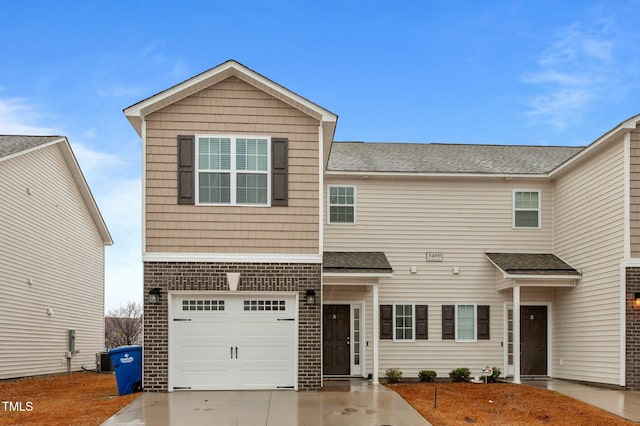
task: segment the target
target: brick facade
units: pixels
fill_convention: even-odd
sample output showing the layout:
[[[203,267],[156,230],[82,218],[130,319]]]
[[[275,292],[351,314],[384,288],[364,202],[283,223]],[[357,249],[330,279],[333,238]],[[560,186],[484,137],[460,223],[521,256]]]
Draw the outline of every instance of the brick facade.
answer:
[[[226,276],[228,272],[241,273],[237,291],[295,291],[299,292],[298,371],[298,390],[319,390],[322,385],[321,345],[322,334],[321,325],[321,304],[308,305],[305,301],[306,289],[313,289],[320,301],[321,289],[321,264],[280,263],[217,263],[195,262],[144,262],[144,360],[143,383],[146,391],[168,392],[168,292],[179,290],[208,291],[229,291]],[[159,304],[151,306],[148,302],[148,293],[151,288],[160,288],[162,297]]]
[[[625,381],[627,390],[637,391],[640,390],[640,308],[635,307],[633,303],[635,297],[635,293],[640,293],[640,267],[631,267],[626,269],[626,364]]]

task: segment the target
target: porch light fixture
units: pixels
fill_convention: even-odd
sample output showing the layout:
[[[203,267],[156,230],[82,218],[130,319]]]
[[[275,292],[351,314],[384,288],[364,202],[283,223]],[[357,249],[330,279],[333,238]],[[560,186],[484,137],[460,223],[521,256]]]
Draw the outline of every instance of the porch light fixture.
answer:
[[[311,289],[307,289],[306,292],[306,300],[307,304],[312,305],[314,305],[316,302],[316,294],[315,290]]]
[[[634,307],[639,308],[640,308],[640,292],[636,292],[634,295],[634,298],[633,303]]]
[[[152,288],[149,292],[149,296],[148,300],[150,304],[158,304],[160,303],[161,295],[160,288]]]

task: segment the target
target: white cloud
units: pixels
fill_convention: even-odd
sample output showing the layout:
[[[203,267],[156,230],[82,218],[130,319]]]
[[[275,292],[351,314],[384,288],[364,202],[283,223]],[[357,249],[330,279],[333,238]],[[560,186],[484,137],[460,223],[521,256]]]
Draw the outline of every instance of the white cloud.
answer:
[[[538,69],[522,77],[522,81],[536,87],[539,92],[528,101],[528,116],[533,119],[553,126],[559,129],[564,129],[571,123],[579,120],[588,109],[607,95],[620,82],[615,63],[617,46],[610,22],[601,19],[588,26],[579,23],[575,23],[556,33],[547,49],[542,52],[537,61]]]
[[[106,172],[112,173],[114,168],[124,166],[125,161],[117,155],[94,150],[82,142],[70,141],[74,153],[78,161],[83,172],[87,178],[96,174],[102,174]]]
[[[37,106],[28,102],[27,100],[20,98],[11,98],[7,99],[0,99],[0,133],[5,134],[34,135],[58,135],[62,134],[61,130],[54,127],[42,126],[38,124],[46,119],[46,114],[40,112]]]

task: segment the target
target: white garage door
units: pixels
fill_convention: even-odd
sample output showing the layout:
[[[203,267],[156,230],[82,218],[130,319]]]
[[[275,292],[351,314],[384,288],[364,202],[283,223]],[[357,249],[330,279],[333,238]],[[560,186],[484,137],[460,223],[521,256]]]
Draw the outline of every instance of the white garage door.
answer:
[[[173,295],[172,300],[172,313],[170,333],[171,386],[175,390],[183,389],[198,390],[233,389],[273,389],[294,388],[296,379],[296,300],[294,295],[273,293],[267,296],[246,294],[238,295]]]

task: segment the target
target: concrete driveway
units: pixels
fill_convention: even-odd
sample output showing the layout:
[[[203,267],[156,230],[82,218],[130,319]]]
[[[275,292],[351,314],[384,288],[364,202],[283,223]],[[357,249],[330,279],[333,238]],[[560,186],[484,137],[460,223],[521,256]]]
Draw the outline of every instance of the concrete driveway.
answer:
[[[103,425],[214,425],[254,426],[258,425],[273,426],[324,425],[372,426],[376,425],[411,426],[430,425],[416,411],[397,394],[380,385],[374,386],[365,381],[327,381],[322,392],[268,391],[199,391],[164,393],[144,393],[128,406],[108,420]]]

